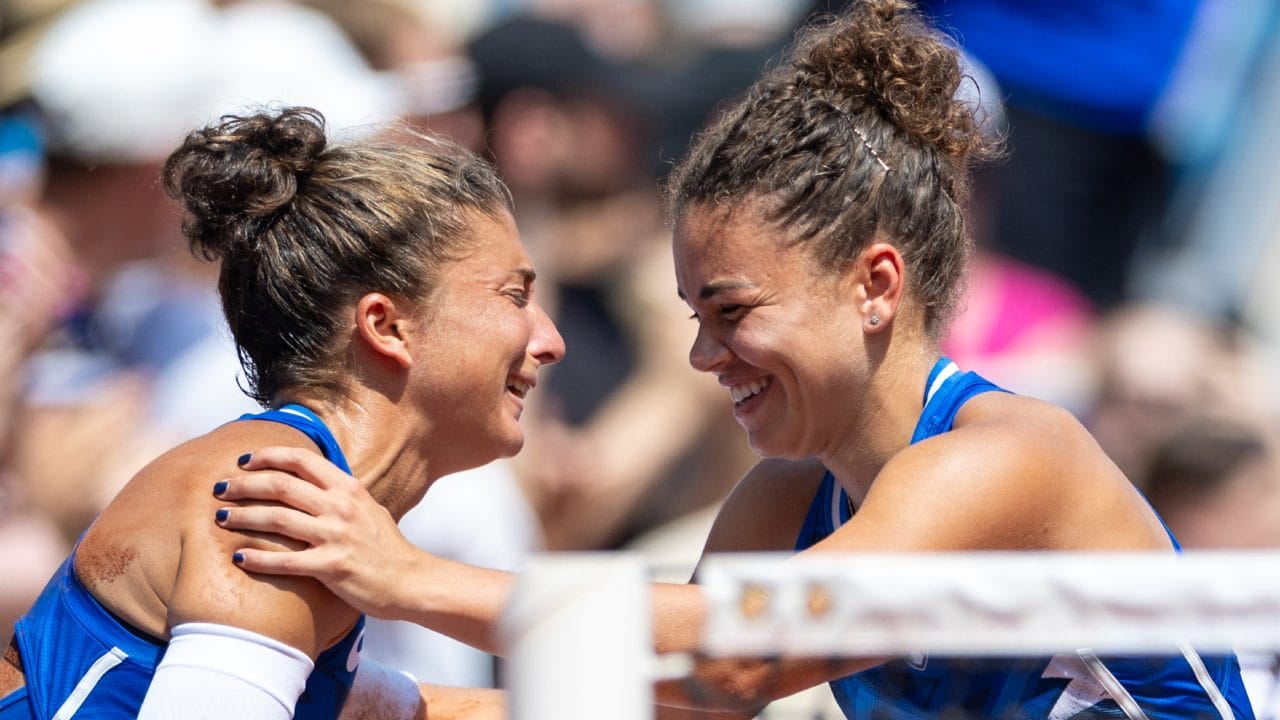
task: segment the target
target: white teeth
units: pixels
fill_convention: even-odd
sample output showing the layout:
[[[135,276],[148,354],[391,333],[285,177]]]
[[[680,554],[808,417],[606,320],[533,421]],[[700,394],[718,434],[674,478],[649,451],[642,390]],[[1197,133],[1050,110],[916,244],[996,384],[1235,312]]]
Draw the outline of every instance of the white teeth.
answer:
[[[728,388],[734,403],[738,403],[761,392],[768,384],[768,380],[756,380],[740,385],[732,386]]]
[[[530,388],[529,384],[526,383],[517,379],[513,379],[508,385],[508,389],[518,396],[522,398],[527,394]]]

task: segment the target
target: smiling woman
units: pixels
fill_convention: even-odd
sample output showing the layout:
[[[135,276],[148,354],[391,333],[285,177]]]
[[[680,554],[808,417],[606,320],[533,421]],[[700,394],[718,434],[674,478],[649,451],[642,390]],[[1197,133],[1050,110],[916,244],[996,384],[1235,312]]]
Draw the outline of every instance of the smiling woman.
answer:
[[[689,360],[723,384],[752,446],[766,458],[741,480],[720,510],[703,552],[887,552],[1114,550],[1172,553],[1178,546],[1156,514],[1075,418],[1059,407],[1006,392],[941,355],[938,342],[958,295],[969,249],[964,225],[967,173],[971,163],[999,153],[960,91],[964,79],[956,50],[903,0],[859,0],[847,14],[803,31],[788,59],[757,82],[743,101],[700,135],[669,181],[676,283],[699,326]],[[1088,649],[1066,647],[1045,657],[933,657],[716,661],[702,664],[688,681],[661,684],[658,697],[666,704],[751,712],[773,699],[827,680],[848,718],[943,717],[1252,717],[1234,656],[1099,657]],[[252,571],[315,576],[360,608],[429,625],[491,648],[493,619],[510,589],[509,576],[461,568],[407,547],[372,506],[363,486],[309,453],[267,450],[256,453],[251,468],[281,467],[311,481],[270,473],[232,477],[223,497],[280,500],[304,512],[229,506],[224,526],[282,532],[309,545],[300,552],[243,551],[243,566]],[[659,652],[697,649],[703,615],[701,595],[694,586],[656,586],[653,627]]]
[[[189,212],[183,228],[194,252],[221,263],[218,289],[253,394],[266,408],[171,450],[143,469],[90,527],[30,612],[21,620],[0,668],[0,718],[95,717],[188,718],[198,717],[335,718],[340,714],[368,718],[495,718],[503,715],[497,692],[421,687],[408,676],[359,660],[364,616],[313,580],[273,580],[245,575],[226,562],[242,538],[208,525],[216,503],[209,491],[246,451],[265,443],[317,450],[345,472],[356,472],[388,520],[401,517],[442,476],[517,453],[524,441],[519,416],[540,367],[560,360],[564,343],[534,297],[534,270],[511,218],[509,194],[488,165],[459,147],[426,137],[416,147],[375,143],[330,145],[321,115],[311,109],[296,108],[241,117],[230,116],[191,134],[165,163],[164,184]],[[256,547],[279,547],[260,537]]]

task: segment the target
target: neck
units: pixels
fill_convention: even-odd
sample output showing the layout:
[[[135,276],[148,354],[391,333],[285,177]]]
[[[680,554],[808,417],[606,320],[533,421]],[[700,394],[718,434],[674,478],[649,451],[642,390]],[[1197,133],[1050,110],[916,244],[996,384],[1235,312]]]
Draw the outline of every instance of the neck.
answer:
[[[843,441],[821,457],[824,464],[842,485],[855,503],[860,502],[876,477],[891,458],[908,446],[923,409],[923,397],[928,373],[939,356],[938,349],[931,344],[902,344],[888,348],[880,361],[869,368],[864,398],[850,428]]]
[[[380,396],[371,394],[359,398],[345,397],[337,401],[325,402],[314,399],[288,398],[284,402],[294,402],[308,407],[322,419],[341,447],[355,476],[368,490],[373,498],[389,511],[397,521],[420,501],[439,475],[433,471],[430,459],[419,436],[409,431],[417,425],[403,415],[403,410]]]

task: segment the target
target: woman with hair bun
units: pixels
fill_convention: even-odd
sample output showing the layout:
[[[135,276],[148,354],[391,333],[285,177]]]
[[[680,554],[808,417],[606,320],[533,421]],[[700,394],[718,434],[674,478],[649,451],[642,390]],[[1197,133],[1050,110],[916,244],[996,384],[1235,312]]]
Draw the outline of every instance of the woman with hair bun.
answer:
[[[963,221],[967,174],[971,164],[1001,152],[958,91],[964,81],[956,52],[903,1],[864,0],[840,18],[804,30],[788,59],[757,82],[744,100],[702,133],[669,179],[676,285],[699,327],[689,358],[695,368],[717,376],[750,443],[765,459],[742,479],[720,510],[703,552],[1104,551],[1174,552],[1178,546],[1151,508],[1072,415],[1050,404],[1006,392],[941,356],[939,338],[960,291],[969,246]],[[1252,717],[1234,657],[1104,658],[1068,649],[1057,657],[732,661],[706,661],[690,679],[658,688],[664,703],[748,712],[811,685],[829,680],[847,717]],[[343,511],[368,504],[359,485],[309,454],[268,450],[256,453],[250,468],[278,467],[307,479],[272,472],[234,477],[224,498],[278,499],[307,511],[281,513],[250,507],[231,507],[228,527],[283,532],[310,545],[304,552],[244,551],[245,570],[314,575],[359,607],[414,619],[473,642],[493,644],[489,635],[459,633],[459,614],[484,628],[503,598],[504,577],[477,570],[467,584],[491,591],[442,598],[440,577],[463,578],[454,565],[382,540],[392,531],[373,514]],[[694,586],[655,587],[656,648],[661,652],[696,648],[702,615],[700,594]],[[410,572],[382,575],[369,560],[391,549]]]
[[[315,450],[344,471],[357,473],[382,513],[392,522],[416,504],[438,477],[517,453],[524,440],[519,417],[540,368],[563,357],[563,340],[535,299],[533,269],[512,221],[509,193],[488,165],[457,146],[431,138],[413,147],[372,142],[332,146],[318,111],[292,108],[219,120],[189,135],[164,166],[163,185],[188,210],[184,230],[194,252],[221,263],[218,289],[248,380],[247,391],[265,407],[171,450],[142,469],[92,524],[17,630],[0,666],[0,718],[140,717],[145,718],[338,718],[387,718],[502,717],[500,692],[419,686],[411,677],[360,660],[364,616],[313,579],[250,576],[226,561],[246,540],[207,522],[219,505],[209,491],[235,468],[236,458],[263,444]],[[262,536],[251,543],[260,550],[280,546]]]

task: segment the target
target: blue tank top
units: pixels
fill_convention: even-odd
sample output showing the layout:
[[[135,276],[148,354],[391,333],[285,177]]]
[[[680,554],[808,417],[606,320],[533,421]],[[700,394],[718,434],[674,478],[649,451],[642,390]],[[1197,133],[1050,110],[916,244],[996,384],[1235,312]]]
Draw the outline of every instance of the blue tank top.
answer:
[[[0,720],[44,720],[60,713],[63,718],[119,718],[136,717],[166,645],[123,625],[92,596],[75,574],[73,553],[57,571],[32,608],[16,625],[15,637],[25,670],[25,686],[0,699]],[[319,655],[293,714],[297,720],[335,720],[343,707],[357,671],[364,630],[364,616],[360,617],[350,631],[336,644]],[[329,430],[313,412],[295,404],[239,418],[279,422],[300,430],[315,442],[326,458],[350,474],[350,466]]]
[[[1253,716],[1235,656],[1200,656],[1192,652],[1184,657],[1099,657],[1086,650],[1049,657],[956,658],[914,654],[829,683],[844,716],[852,720],[955,717],[962,718],[1147,718],[1153,720],[1232,717],[1252,720]],[[958,410],[972,397],[989,391],[1007,392],[972,372],[960,372],[953,362],[944,357],[935,364],[927,378],[923,410],[910,442],[914,443],[950,431]],[[830,472],[823,477],[796,543],[796,550],[805,550],[828,536],[852,517],[851,503]],[[1119,700],[1104,687],[1118,687]]]

